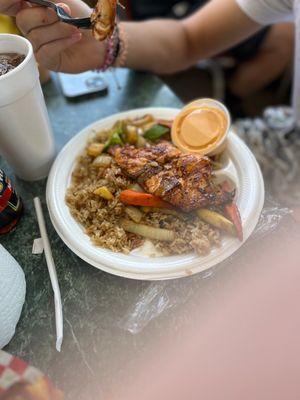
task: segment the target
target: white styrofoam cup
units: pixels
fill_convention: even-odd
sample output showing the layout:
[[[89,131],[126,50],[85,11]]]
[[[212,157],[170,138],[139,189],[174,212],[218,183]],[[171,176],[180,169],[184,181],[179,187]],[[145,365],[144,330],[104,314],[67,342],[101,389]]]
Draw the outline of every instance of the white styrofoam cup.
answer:
[[[0,154],[4,157],[14,170],[17,175],[21,178],[28,181],[33,181],[41,179],[47,176],[55,156],[55,149],[54,140],[45,103],[39,80],[39,74],[37,65],[35,60],[31,43],[26,39],[20,36],[8,34],[0,34],[0,53],[19,53],[27,56],[21,64],[11,71],[4,75],[0,76]]]

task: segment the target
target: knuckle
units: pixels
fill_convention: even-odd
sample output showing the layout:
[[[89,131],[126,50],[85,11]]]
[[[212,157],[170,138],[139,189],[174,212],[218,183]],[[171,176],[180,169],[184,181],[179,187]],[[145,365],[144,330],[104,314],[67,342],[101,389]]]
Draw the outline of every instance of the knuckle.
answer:
[[[26,21],[25,17],[26,13],[26,10],[21,10],[16,16],[16,23],[19,28],[22,32],[25,30],[26,25]]]
[[[39,18],[41,26],[42,25],[47,25],[52,23],[53,21],[53,17],[52,10],[45,8],[39,8],[39,14],[40,12]]]
[[[48,9],[44,7],[36,7],[24,10],[24,18],[26,17],[28,21],[31,21],[35,26],[39,26],[48,25],[52,23],[53,23],[56,18],[56,14],[50,9]],[[26,15],[25,11],[27,11]]]
[[[62,36],[60,37],[66,36],[75,32],[76,32],[76,28],[73,26],[72,25],[61,22],[58,22],[55,27],[55,30],[58,36]]]
[[[37,31],[38,30],[34,29],[32,30],[28,33],[27,37],[32,43],[36,43],[38,36]]]
[[[43,13],[40,18],[41,22],[42,25],[46,25],[51,24],[59,20],[54,10],[47,8],[40,9]]]
[[[40,43],[38,30],[36,29],[32,29],[27,35],[27,37],[32,44],[35,51],[38,47],[39,47]]]
[[[41,48],[36,52],[35,51],[35,56],[36,60],[40,66],[41,65],[44,66],[46,57],[47,57],[47,52],[45,52],[45,48],[44,47],[46,46],[44,46]]]
[[[46,45],[42,46],[41,46],[37,52],[35,54],[37,61],[42,64],[48,59],[48,46]]]
[[[58,58],[53,55],[51,51],[50,46],[46,45],[45,45],[41,47],[40,48],[35,54],[36,59],[40,66],[42,66],[53,71],[57,70],[56,62],[56,58]]]
[[[49,18],[48,11],[46,8],[40,7],[35,7],[33,9],[35,13],[34,19],[35,19],[37,25],[45,25],[49,23]]]
[[[45,10],[41,7],[33,7],[35,8],[30,8],[24,9],[19,12],[16,17],[16,23],[23,33],[28,33],[35,28],[39,26],[43,25],[47,23],[47,14]]]

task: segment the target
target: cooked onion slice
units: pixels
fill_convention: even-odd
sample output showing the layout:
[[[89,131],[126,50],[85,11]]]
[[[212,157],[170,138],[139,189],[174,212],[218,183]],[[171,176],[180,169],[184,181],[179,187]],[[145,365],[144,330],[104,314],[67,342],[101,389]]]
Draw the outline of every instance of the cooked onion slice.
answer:
[[[127,206],[125,209],[126,214],[135,222],[138,223],[140,222],[143,216],[143,214],[138,208],[131,206]]]
[[[165,229],[155,228],[147,225],[139,224],[126,220],[122,220],[121,223],[122,228],[126,231],[149,239],[163,241],[173,241],[175,238],[175,232]]]

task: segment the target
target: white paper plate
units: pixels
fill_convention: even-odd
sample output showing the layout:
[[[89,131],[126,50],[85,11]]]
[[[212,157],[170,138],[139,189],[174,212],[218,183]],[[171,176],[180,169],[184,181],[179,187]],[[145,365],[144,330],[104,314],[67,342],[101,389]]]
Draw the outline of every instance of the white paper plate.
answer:
[[[73,219],[65,202],[65,195],[77,157],[85,148],[88,137],[95,131],[109,128],[119,119],[138,117],[150,113],[158,118],[167,119],[173,119],[179,110],[171,108],[143,108],[117,114],[93,123],[75,136],[62,150],[55,161],[50,173],[47,185],[47,202],[51,220],[58,234],[69,248],[81,258],[90,264],[104,271],[120,276],[134,279],[149,280],[169,279],[183,277],[203,271],[221,262],[237,251],[242,244],[238,239],[227,237],[222,238],[222,247],[213,249],[208,256],[199,256],[194,253],[173,256],[152,258],[133,255],[125,255],[94,246],[79,224]],[[257,224],[264,202],[264,184],[261,172],[253,155],[246,145],[231,131],[229,135],[224,168],[216,174],[231,179],[237,187],[237,203],[241,213],[245,242],[249,237]]]

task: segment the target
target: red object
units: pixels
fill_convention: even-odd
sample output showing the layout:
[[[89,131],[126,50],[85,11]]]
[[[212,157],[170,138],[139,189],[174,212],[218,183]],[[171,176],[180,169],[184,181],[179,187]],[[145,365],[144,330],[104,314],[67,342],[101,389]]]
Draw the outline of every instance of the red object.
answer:
[[[23,207],[22,202],[12,186],[10,180],[0,168],[0,235],[7,233],[15,227],[19,220],[21,216],[23,211]]]
[[[26,362],[18,358],[14,357],[10,363],[10,369],[17,373],[17,374],[22,375],[25,371],[28,366]]]
[[[7,206],[9,201],[12,194],[12,188],[9,180],[7,180],[7,186],[3,193],[1,194],[0,199],[0,212],[2,212]]]
[[[228,193],[232,192],[232,190],[230,184],[226,179],[224,182],[222,182],[221,186],[223,190],[223,191],[228,192],[230,192]]]
[[[17,382],[27,380],[31,382],[40,378],[44,376],[42,373],[33,367],[29,366],[26,362],[12,355],[0,350],[0,396],[6,392],[11,386]]]
[[[125,190],[121,192],[120,197],[120,201],[125,204],[129,205],[140,206],[144,206],[162,208],[166,208],[170,209],[173,208],[172,205],[166,202],[160,198],[151,194],[138,192],[133,190]]]
[[[23,360],[1,350],[0,351],[0,398],[2,398],[2,395],[6,395],[9,390],[16,384],[25,383],[29,385],[38,385],[42,380],[44,384],[42,393],[45,399],[62,399],[61,393],[57,391],[51,381],[40,371],[33,367],[29,365]],[[15,396],[12,398],[20,398]],[[42,387],[39,385],[40,389]],[[22,399],[26,397],[22,397]]]
[[[239,210],[237,206],[233,201],[232,203],[226,204],[224,208],[227,218],[234,224],[237,234],[238,237],[240,241],[243,241],[243,233],[242,222]],[[226,192],[232,192],[232,189],[230,184],[226,179],[221,185],[222,189]]]
[[[242,222],[241,218],[237,205],[234,203],[228,203],[230,204],[226,204],[224,208],[225,210],[226,215],[231,221],[234,225],[236,229],[237,233],[237,235],[240,241],[243,241],[243,233]]]

